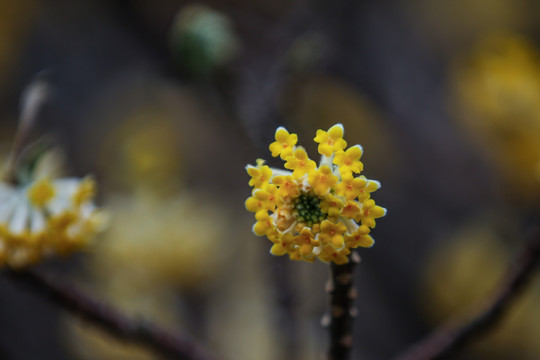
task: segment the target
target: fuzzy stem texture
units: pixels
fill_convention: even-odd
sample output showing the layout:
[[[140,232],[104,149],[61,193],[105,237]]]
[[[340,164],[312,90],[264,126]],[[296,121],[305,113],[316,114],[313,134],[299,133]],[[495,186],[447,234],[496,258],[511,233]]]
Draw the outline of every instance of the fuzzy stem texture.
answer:
[[[357,253],[353,252],[348,263],[341,265],[331,264],[331,269],[332,277],[327,287],[330,297],[329,331],[330,337],[330,347],[328,355],[328,360],[345,360],[349,359],[353,343],[353,327],[356,310],[354,306],[354,300],[356,296],[354,285],[353,272],[356,265],[360,259]]]

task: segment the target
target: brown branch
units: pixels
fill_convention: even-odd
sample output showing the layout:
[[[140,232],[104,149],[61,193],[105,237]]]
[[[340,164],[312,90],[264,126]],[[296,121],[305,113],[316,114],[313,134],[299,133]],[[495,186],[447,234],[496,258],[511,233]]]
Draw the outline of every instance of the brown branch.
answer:
[[[458,349],[468,341],[484,333],[501,318],[512,302],[525,287],[540,259],[540,230],[537,230],[534,235],[525,245],[521,252],[512,264],[492,297],[487,299],[476,315],[468,321],[464,322],[452,319],[436,329],[430,334],[403,354],[393,360],[416,360],[439,359]]]
[[[120,339],[145,345],[163,355],[177,359],[188,360],[217,360],[192,339],[184,335],[174,334],[158,327],[146,321],[135,321],[110,306],[92,298],[63,281],[52,275],[32,270],[15,271],[6,269],[5,273],[13,280],[30,288],[39,295],[44,297],[64,309],[96,325],[108,333]]]
[[[329,327],[330,345],[328,356],[328,360],[345,360],[349,358],[353,343],[353,327],[356,310],[354,306],[355,293],[353,277],[353,271],[356,265],[359,261],[359,255],[353,252],[348,263],[341,265],[331,264],[332,279],[331,279],[327,290],[331,296],[330,301]]]

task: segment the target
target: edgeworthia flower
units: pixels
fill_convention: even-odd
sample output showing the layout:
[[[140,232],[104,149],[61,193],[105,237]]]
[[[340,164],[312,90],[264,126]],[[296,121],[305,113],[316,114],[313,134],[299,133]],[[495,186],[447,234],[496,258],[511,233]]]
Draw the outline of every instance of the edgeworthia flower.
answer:
[[[246,169],[251,178],[249,185],[253,187],[252,194],[245,202],[247,210],[255,213],[256,222],[253,227],[253,232],[259,236],[266,236],[273,244],[270,252],[275,255],[288,254],[292,260],[303,260],[312,262],[316,257],[325,262],[340,264],[348,263],[348,256],[353,248],[362,247],[370,247],[375,243],[370,234],[371,228],[375,227],[375,219],[386,215],[386,209],[376,205],[370,194],[380,188],[380,183],[360,175],[364,167],[360,159],[364,149],[359,145],[348,147],[343,137],[345,128],[340,124],[336,124],[327,131],[318,130],[314,140],[319,144],[318,151],[321,155],[319,166],[309,158],[304,148],[296,145],[298,139],[296,134],[290,134],[283,126],[276,129],[275,142],[271,143],[269,149],[274,157],[278,156],[285,161],[284,167],[288,170],[271,168],[264,164],[264,160],[258,159],[255,166],[249,164]]]
[[[92,201],[95,191],[95,182],[89,177],[81,179],[75,178],[68,178],[53,180],[46,178],[41,178],[28,184],[19,186],[4,182],[0,182],[0,265],[7,265],[16,268],[33,264],[48,256],[57,254],[62,255],[68,254],[86,245],[94,234],[101,228],[105,220],[104,216],[96,207]]]

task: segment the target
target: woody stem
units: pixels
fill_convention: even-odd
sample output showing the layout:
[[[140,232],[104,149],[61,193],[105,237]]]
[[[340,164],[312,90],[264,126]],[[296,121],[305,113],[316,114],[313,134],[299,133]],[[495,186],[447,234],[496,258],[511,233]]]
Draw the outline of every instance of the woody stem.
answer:
[[[349,359],[353,343],[353,331],[354,317],[356,310],[354,306],[355,293],[353,277],[353,272],[356,265],[359,261],[359,256],[353,252],[348,263],[341,265],[331,264],[331,269],[332,277],[328,289],[330,296],[330,322],[329,326],[330,346],[328,356],[328,360],[345,360]]]

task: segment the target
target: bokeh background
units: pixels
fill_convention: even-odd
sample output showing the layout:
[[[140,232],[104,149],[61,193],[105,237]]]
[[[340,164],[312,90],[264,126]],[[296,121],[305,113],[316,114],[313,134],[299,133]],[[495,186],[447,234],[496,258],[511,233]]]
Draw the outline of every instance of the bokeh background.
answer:
[[[111,213],[111,227],[84,253],[43,266],[129,313],[193,335],[216,353],[233,360],[318,359],[328,344],[320,321],[328,302],[324,287],[329,271],[324,263],[299,263],[268,255],[270,242],[251,234],[253,218],[242,205],[250,192],[244,166],[259,157],[270,159],[268,148],[277,125],[299,134],[300,141],[314,157],[317,150],[312,142],[316,129],[344,123],[348,144],[363,144],[365,175],[383,183],[374,198],[389,211],[373,232],[377,245],[360,251],[362,262],[356,273],[358,312],[353,359],[389,359],[442,321],[486,296],[524,241],[536,217],[540,191],[540,5],[536,0],[372,0],[308,1],[214,0],[198,3],[173,0],[21,0],[0,2],[0,151],[6,156],[18,122],[20,94],[37,73],[51,84],[53,96],[40,114],[33,136],[53,134],[59,146],[53,162],[67,174],[96,176],[100,190],[98,202]],[[139,347],[122,344],[43,301],[0,275],[0,359],[158,359],[155,355]],[[540,359],[540,281],[537,277],[501,323],[488,335],[455,355],[453,359]]]

